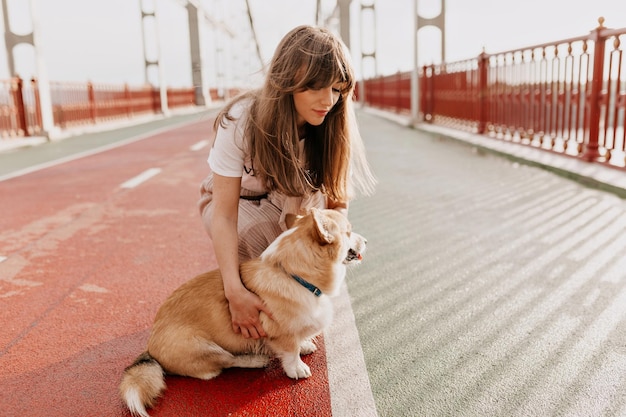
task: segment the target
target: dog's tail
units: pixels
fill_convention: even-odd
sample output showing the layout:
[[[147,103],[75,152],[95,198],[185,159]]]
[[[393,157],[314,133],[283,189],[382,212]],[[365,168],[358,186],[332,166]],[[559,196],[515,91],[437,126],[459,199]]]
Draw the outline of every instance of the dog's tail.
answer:
[[[133,416],[149,417],[145,407],[152,407],[159,396],[166,388],[163,368],[148,352],[144,352],[135,360],[133,364],[126,368],[119,388],[120,396],[130,411]]]

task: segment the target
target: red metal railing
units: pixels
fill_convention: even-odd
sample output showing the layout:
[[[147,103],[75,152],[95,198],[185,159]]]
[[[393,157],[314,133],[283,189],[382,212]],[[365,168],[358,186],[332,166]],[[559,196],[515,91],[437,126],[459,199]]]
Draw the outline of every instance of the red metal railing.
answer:
[[[397,74],[365,80],[365,95],[364,100],[369,104],[380,108],[399,113],[410,113],[411,107],[411,74],[399,72]],[[356,96],[359,97],[359,86],[357,83],[357,89]]]
[[[50,91],[54,125],[61,128],[86,124],[94,124],[106,121],[132,117],[140,114],[157,113],[161,111],[160,91],[153,86],[133,87],[126,85],[115,85],[84,83],[50,82]],[[40,103],[36,79],[26,82],[18,77],[8,80],[0,80],[0,138],[37,135],[42,132]],[[168,108],[195,106],[194,88],[169,88],[167,92]]]
[[[158,113],[160,109],[160,95],[158,90],[150,86],[146,86],[132,89],[126,85],[122,86],[113,85],[51,82],[50,87],[54,124],[62,128],[66,128],[70,126],[88,123],[94,124],[99,122],[131,117],[135,115],[150,113]],[[189,100],[185,105],[193,105],[193,90],[189,90]],[[168,106],[175,107],[169,101],[169,90],[168,93]]]
[[[22,79],[18,78],[8,80],[0,80],[0,138],[8,136],[27,136],[37,134],[41,129],[40,116],[38,109],[36,91],[30,83],[24,83]]]
[[[600,25],[587,35],[493,54],[483,53],[474,59],[423,67],[420,76],[420,115],[423,121],[487,135],[498,139],[511,141],[624,169],[626,165],[626,132],[624,128],[626,117],[626,58],[623,54],[622,42],[626,39],[626,29],[607,29],[600,18]],[[365,81],[365,103],[398,112],[410,112],[408,72],[389,77],[382,77]]]

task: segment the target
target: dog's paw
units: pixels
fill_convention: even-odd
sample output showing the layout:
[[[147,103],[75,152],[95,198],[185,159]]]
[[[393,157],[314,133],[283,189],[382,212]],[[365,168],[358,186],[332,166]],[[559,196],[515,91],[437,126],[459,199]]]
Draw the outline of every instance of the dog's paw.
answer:
[[[315,344],[312,340],[304,340],[300,345],[300,353],[303,355],[307,355],[312,353],[316,351],[317,350],[317,346]]]
[[[296,360],[289,360],[283,359],[282,363],[284,371],[290,378],[295,379],[309,378],[312,374],[308,365],[303,362],[298,356]]]

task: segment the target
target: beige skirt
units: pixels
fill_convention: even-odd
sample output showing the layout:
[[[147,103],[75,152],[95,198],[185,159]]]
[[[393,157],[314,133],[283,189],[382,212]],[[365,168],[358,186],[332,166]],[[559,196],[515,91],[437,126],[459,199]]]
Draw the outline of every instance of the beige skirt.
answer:
[[[239,258],[240,262],[257,257],[286,229],[285,222],[285,214],[290,213],[296,214],[305,212],[309,207],[326,208],[325,199],[322,193],[318,192],[306,198],[285,197],[284,195],[274,192],[262,196],[242,188],[239,203],[238,218]],[[213,210],[212,199],[213,177],[210,173],[201,185],[201,196],[198,204],[205,230],[213,241],[214,245],[219,244],[218,237],[212,236],[210,224]]]

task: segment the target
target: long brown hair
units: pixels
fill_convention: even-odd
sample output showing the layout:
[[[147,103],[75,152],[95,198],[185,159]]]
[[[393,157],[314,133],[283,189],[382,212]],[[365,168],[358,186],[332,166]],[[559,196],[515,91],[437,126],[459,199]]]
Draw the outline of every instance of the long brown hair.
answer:
[[[372,192],[375,181],[369,169],[354,116],[353,101],[355,78],[347,49],[340,39],[324,28],[303,25],[292,29],[279,43],[269,66],[264,84],[260,89],[250,91],[236,98],[220,112],[215,123],[216,128],[230,120],[229,111],[234,103],[248,99],[250,104],[245,133],[249,145],[255,175],[259,176],[269,190],[275,190],[290,196],[301,196],[310,191],[319,189],[334,201],[347,202],[352,198],[354,187],[366,195]],[[304,166],[300,161],[298,125],[293,93],[309,89],[325,88],[336,84],[342,86],[339,98],[320,126],[306,125],[304,155],[306,159]]]

